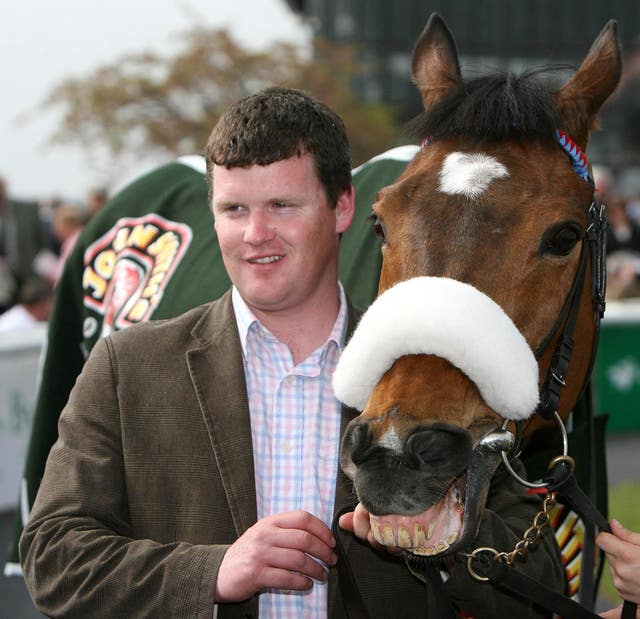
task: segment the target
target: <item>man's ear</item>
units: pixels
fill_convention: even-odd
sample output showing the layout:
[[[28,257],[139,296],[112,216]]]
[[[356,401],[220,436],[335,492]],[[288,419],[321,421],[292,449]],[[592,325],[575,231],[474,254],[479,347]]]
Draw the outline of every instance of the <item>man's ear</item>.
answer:
[[[355,212],[355,193],[353,185],[351,185],[348,190],[346,190],[339,195],[336,205],[336,232],[340,234],[347,230],[351,225]]]

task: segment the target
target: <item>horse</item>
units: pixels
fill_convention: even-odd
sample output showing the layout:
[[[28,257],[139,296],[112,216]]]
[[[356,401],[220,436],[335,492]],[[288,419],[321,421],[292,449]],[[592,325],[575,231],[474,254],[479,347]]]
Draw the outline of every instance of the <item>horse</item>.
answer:
[[[557,91],[545,85],[539,73],[491,75],[463,81],[454,37],[440,16],[433,13],[414,47],[411,74],[422,96],[424,111],[415,124],[423,145],[396,182],[378,192],[371,210],[374,230],[382,242],[382,261],[377,298],[366,312],[342,355],[334,377],[334,391],[340,400],[361,412],[345,429],[339,464],[353,482],[358,501],[370,514],[371,535],[383,546],[400,548],[408,562],[418,566],[459,556],[474,545],[492,476],[515,443],[532,441],[538,429],[564,425],[588,381],[596,345],[598,321],[603,310],[602,246],[590,240],[604,228],[603,211],[594,201],[594,188],[584,151],[602,105],[617,87],[621,70],[621,54],[614,21],[607,23],[573,76]]]

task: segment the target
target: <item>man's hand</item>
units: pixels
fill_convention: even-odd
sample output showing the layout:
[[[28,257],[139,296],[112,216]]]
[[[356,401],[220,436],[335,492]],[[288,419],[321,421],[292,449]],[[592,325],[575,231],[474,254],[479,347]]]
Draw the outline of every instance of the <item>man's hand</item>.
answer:
[[[601,532],[596,538],[597,545],[605,552],[610,568],[614,585],[619,596],[623,599],[640,604],[640,534],[629,531],[614,519],[611,523],[612,534]]]
[[[334,565],[337,559],[333,551],[335,541],[327,525],[316,517],[304,511],[297,511],[278,514],[263,518],[245,532],[227,551],[220,566],[216,586],[215,602],[220,603],[242,601],[264,589],[306,590],[312,587],[314,581],[326,581],[328,574],[327,565]]]

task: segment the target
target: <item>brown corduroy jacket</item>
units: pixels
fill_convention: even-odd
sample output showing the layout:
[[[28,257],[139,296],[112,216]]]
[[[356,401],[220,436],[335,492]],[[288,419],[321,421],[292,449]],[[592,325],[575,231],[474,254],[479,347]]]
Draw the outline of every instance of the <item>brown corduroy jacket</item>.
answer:
[[[51,452],[35,505],[20,542],[21,563],[29,591],[40,610],[51,617],[116,618],[158,617],[213,618],[216,577],[226,549],[257,520],[251,433],[241,350],[229,293],[218,300],[173,319],[139,324],[97,343],[60,418],[59,437]],[[372,617],[425,617],[428,592],[400,560],[347,536],[347,554]],[[508,489],[505,500],[500,491],[494,507],[498,513],[505,507],[507,524],[494,512],[487,510],[491,542],[512,545],[537,512],[536,500],[513,498],[518,490]],[[520,618],[531,616],[520,603],[507,599],[460,571],[448,584],[454,597],[470,598],[491,617],[496,607],[517,609]],[[557,578],[558,551],[548,539],[532,561],[535,572]],[[256,596],[242,603],[217,605],[217,619],[258,617]],[[330,570],[329,615],[332,619],[344,618],[335,569]],[[337,471],[336,508],[353,499],[351,482]],[[356,412],[343,408],[343,428]],[[359,315],[349,307],[349,332]]]

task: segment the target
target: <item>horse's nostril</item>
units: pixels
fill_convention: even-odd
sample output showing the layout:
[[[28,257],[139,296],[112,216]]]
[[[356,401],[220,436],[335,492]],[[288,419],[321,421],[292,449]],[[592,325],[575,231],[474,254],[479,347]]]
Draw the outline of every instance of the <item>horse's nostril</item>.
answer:
[[[407,439],[405,451],[409,464],[415,467],[428,467],[434,473],[458,474],[468,467],[471,461],[472,449],[472,442],[469,433],[462,429],[446,426],[440,427],[439,424],[427,429],[418,430]]]
[[[369,448],[371,444],[371,434],[365,424],[356,424],[349,428],[345,434],[344,446],[350,451],[350,456],[353,463],[357,465],[361,464],[366,457]]]

